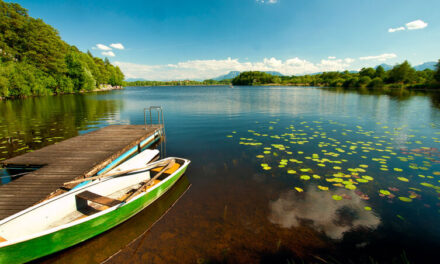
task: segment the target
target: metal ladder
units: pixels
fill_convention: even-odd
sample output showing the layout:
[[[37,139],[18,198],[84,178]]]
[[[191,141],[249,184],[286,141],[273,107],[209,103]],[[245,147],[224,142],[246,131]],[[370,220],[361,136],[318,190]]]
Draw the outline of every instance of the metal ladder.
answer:
[[[151,106],[147,108],[144,108],[144,123],[146,131],[147,129],[147,125],[150,124],[153,125],[153,115],[152,111],[157,111],[157,123],[155,124],[162,125],[163,135],[165,135],[165,127],[163,114],[163,110],[161,106]],[[147,111],[148,109],[150,120],[150,121],[151,122],[147,123]]]
[[[161,150],[160,152],[162,158],[166,157],[166,140],[165,125],[164,121],[163,110],[161,106],[151,106],[147,108],[144,108],[144,123],[146,131],[147,129],[147,124],[154,125],[153,120],[153,112],[156,111],[157,113],[157,123],[155,123],[155,124],[162,125],[162,127],[160,131],[161,142],[160,146]],[[149,113],[150,122],[148,123],[147,122],[147,110]]]

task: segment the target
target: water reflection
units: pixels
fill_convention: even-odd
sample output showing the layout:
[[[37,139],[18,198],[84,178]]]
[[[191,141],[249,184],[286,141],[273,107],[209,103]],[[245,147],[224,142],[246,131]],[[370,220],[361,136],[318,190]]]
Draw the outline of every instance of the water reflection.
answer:
[[[193,187],[165,219],[154,226],[144,238],[125,247],[110,263],[131,262],[177,263],[216,262],[254,263],[259,262],[286,262],[296,256],[305,259],[320,255],[324,249],[344,256],[348,254],[355,264],[363,256],[368,260],[370,256],[388,261],[405,251],[410,261],[431,259],[440,247],[439,210],[438,190],[440,177],[439,158],[433,151],[425,153],[418,150],[440,148],[440,97],[433,94],[392,91],[385,93],[374,91],[343,91],[305,87],[172,87],[130,87],[125,90],[99,94],[40,98],[0,102],[0,159],[22,153],[108,124],[119,123],[143,124],[143,108],[150,105],[160,105],[164,108],[167,136],[167,155],[185,157],[193,161],[188,172]],[[331,182],[323,182],[334,173],[334,165],[344,169],[357,168],[360,164],[369,165],[359,176],[370,175],[374,180],[357,185],[358,189],[371,198],[363,202],[349,190],[339,194],[352,198],[338,201],[332,200],[330,193],[308,190],[308,184],[321,184],[335,190]],[[78,262],[92,262],[104,259],[111,253],[104,251],[119,239],[115,236],[100,242],[84,251],[73,248],[75,253],[58,255],[62,260],[69,261],[69,256]],[[301,174],[287,174],[288,168],[300,172],[300,168],[311,168],[321,179],[300,180]],[[313,154],[341,163],[321,166],[313,160]],[[263,151],[274,143],[291,147],[283,152],[273,148],[267,156]],[[304,163],[289,163],[284,168],[279,167],[281,159],[295,159]],[[285,191],[296,186],[305,188],[301,195]],[[262,142],[261,146],[240,145],[239,141],[248,142]],[[324,155],[323,151],[339,153],[336,148],[343,150],[338,157]],[[390,191],[394,196],[380,196],[379,190]],[[268,163],[273,169],[263,170],[260,163]],[[404,202],[398,197],[411,198],[412,202]],[[364,211],[364,206],[370,206],[373,211]],[[356,175],[350,173],[352,181],[357,181]],[[360,248],[355,246],[367,242],[367,246]],[[296,138],[292,139],[286,133],[294,133]],[[248,130],[255,130],[260,136],[255,135]],[[86,257],[91,251],[94,259]],[[255,157],[264,154],[264,159]]]
[[[78,131],[85,130],[96,129],[97,127],[102,126],[103,122],[113,123],[119,123],[117,113],[123,109],[123,102],[120,100],[111,100],[104,98],[105,94],[80,94],[78,95],[72,95],[37,97],[22,99],[0,101],[0,161],[4,159],[19,155],[68,138],[78,135]]]
[[[366,228],[373,230],[377,228],[381,221],[372,211],[364,210],[369,205],[352,191],[347,190],[327,191],[318,191],[315,185],[310,185],[307,191],[299,194],[294,191],[290,190],[281,194],[277,200],[269,203],[271,211],[269,219],[272,223],[277,224],[284,228],[298,227],[302,223],[306,222],[312,226],[317,230],[324,233],[329,237],[333,239],[341,239],[344,233],[361,228]],[[339,201],[331,199],[334,194],[345,198]]]
[[[190,187],[189,179],[184,175],[173,187],[152,204],[135,216],[122,224],[92,239],[86,241],[78,245],[36,261],[33,263],[99,263],[110,259],[119,252],[125,249],[129,249],[131,254],[135,254],[139,248],[138,243],[142,243],[143,240],[148,239],[146,232],[171,209]]]

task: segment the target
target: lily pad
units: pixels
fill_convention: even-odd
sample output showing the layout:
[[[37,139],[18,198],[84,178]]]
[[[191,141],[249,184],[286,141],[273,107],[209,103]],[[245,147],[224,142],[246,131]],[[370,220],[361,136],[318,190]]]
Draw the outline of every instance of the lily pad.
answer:
[[[345,184],[345,188],[351,190],[355,190],[357,187],[355,185],[351,184],[347,184],[346,186]]]
[[[391,193],[387,190],[379,190],[380,193],[384,195],[390,195]]]
[[[305,191],[301,188],[299,187],[298,187],[294,187],[296,191],[301,192]]]
[[[301,175],[300,178],[302,180],[310,180],[310,176],[306,175]]]
[[[398,180],[405,182],[409,182],[409,180],[407,178],[403,177],[397,177]]]
[[[407,197],[398,197],[401,201],[406,202],[412,202],[412,199]]]
[[[332,195],[332,199],[333,199],[337,201],[341,200],[344,198],[342,196],[336,195]]]

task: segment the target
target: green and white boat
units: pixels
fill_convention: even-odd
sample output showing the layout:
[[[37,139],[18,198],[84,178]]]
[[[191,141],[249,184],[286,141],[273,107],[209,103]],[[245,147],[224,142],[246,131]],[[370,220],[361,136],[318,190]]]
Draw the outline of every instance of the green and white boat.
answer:
[[[101,176],[88,184],[70,191],[38,204],[0,221],[0,263],[21,263],[33,260],[67,248],[93,237],[114,227],[135,215],[157,199],[169,189],[184,173],[191,161],[181,158],[167,158],[150,164],[143,168],[129,170]]]

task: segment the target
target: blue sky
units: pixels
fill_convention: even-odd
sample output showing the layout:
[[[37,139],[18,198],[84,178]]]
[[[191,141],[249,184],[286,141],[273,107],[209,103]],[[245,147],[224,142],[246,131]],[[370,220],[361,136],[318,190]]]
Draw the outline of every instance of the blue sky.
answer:
[[[335,70],[358,69],[364,66],[373,66],[383,63],[394,64],[407,59],[414,65],[429,61],[437,61],[440,57],[440,15],[440,0],[411,1],[407,0],[242,0],[217,0],[104,1],[96,0],[90,1],[20,0],[16,2],[28,9],[31,16],[40,18],[57,29],[64,40],[84,51],[90,50],[96,56],[107,57],[122,69],[127,78],[143,78],[153,80],[188,79],[204,79],[218,76],[233,70],[274,70],[290,75]],[[112,50],[100,50],[96,44],[104,45]]]

